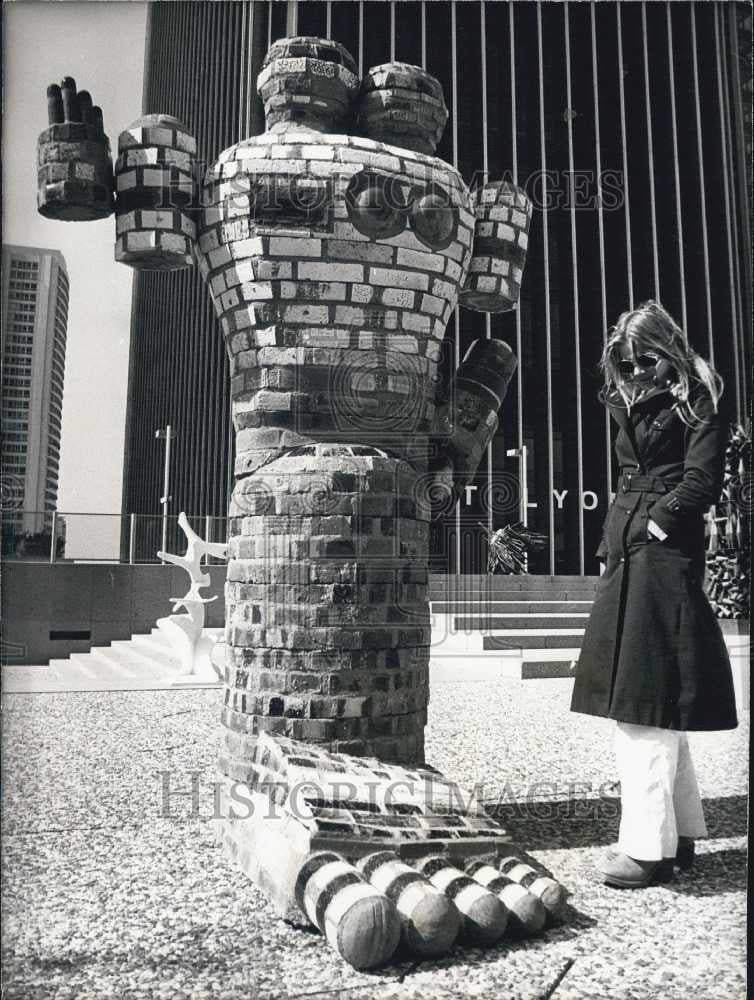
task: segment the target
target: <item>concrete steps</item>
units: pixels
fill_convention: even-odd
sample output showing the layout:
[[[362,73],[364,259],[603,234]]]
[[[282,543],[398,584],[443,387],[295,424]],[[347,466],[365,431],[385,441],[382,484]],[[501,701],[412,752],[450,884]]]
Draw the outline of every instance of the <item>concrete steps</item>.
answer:
[[[554,648],[579,648],[585,631],[575,629],[563,630],[558,634],[546,629],[538,629],[527,631],[513,631],[483,636],[483,647],[484,651],[507,650],[521,650],[525,649],[534,650]]]
[[[549,677],[572,677],[598,581],[597,577],[522,577],[433,578],[430,587],[433,633],[431,660],[432,678],[439,680],[485,680],[497,678],[531,679]]]
[[[178,669],[179,664],[177,660],[170,659],[166,662],[159,654],[155,656],[132,640],[117,640],[109,647],[96,647],[88,654],[76,654],[92,658],[88,661],[99,671],[108,672],[113,675],[132,679],[147,678],[153,679],[169,671],[171,665],[174,671]]]
[[[526,630],[541,630],[553,627],[559,630],[566,629],[583,629],[589,616],[587,612],[578,615],[574,615],[558,611],[553,611],[549,615],[537,614],[506,614],[488,613],[475,616],[454,616],[455,628],[459,630],[493,632],[501,630],[509,631]]]
[[[573,677],[599,577],[491,577],[441,578],[436,576],[431,579],[430,594],[433,628],[430,669],[434,681],[484,681],[507,678],[523,679]],[[739,711],[749,708],[749,621],[720,621],[730,656]]]
[[[155,627],[150,634],[136,634],[129,640],[114,640],[110,646],[94,647],[87,653],[74,653],[67,659],[51,660],[48,666],[3,667],[2,678],[3,693],[60,692],[114,690],[144,690],[180,687],[220,687],[215,678],[207,679],[197,676],[180,674],[180,663],[161,631]],[[204,629],[203,635],[214,638],[222,634],[223,629]]]
[[[432,608],[434,612],[446,614],[461,615],[474,615],[479,614],[481,604],[485,611],[495,615],[500,614],[548,614],[567,613],[571,614],[582,613],[588,614],[592,604],[592,600],[574,601],[523,601],[489,600],[482,599],[475,601],[432,601]]]
[[[432,602],[470,602],[477,603],[481,600],[488,601],[513,601],[524,602],[537,601],[541,602],[564,601],[593,601],[595,592],[591,589],[574,589],[557,587],[557,589],[539,589],[528,591],[514,591],[475,589],[441,590],[428,589],[428,599]]]
[[[171,647],[158,628],[147,635],[134,635],[131,640],[123,641],[116,641],[111,644],[111,648],[121,647],[139,655],[146,656],[152,662],[162,663],[168,666],[178,667],[178,661]]]

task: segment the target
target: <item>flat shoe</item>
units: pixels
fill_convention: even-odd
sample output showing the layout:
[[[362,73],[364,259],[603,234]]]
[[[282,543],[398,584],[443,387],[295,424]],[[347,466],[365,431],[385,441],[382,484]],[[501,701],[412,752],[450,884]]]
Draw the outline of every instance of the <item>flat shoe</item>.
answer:
[[[694,838],[680,836],[678,839],[676,857],[664,860],[673,862],[675,866],[684,871],[692,868],[695,858],[695,842]],[[614,857],[618,855],[617,849],[612,849],[607,852],[608,856]]]
[[[651,885],[670,882],[673,877],[673,862],[669,859],[664,859],[649,861],[634,859],[623,853],[609,851],[598,869],[602,875],[605,884],[622,888],[643,888]]]

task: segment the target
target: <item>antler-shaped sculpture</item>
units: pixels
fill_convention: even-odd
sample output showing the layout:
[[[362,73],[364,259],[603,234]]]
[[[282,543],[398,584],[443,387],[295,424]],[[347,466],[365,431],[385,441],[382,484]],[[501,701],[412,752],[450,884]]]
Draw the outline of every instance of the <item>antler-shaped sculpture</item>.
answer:
[[[201,572],[201,562],[207,556],[226,558],[228,547],[227,543],[211,543],[203,539],[192,529],[185,512],[180,512],[178,519],[178,524],[186,536],[187,540],[187,548],[185,554],[181,556],[159,550],[157,554],[160,559],[183,568],[189,573],[192,583],[191,588],[187,597],[192,596],[202,587],[210,585],[210,576]]]
[[[192,583],[187,594],[181,598],[170,598],[174,613],[168,617],[159,619],[157,625],[171,641],[182,663],[182,674],[196,674],[210,651],[207,643],[202,644],[202,633],[205,622],[205,612],[204,605],[217,599],[217,597],[203,598],[199,592],[211,582],[209,574],[202,572],[201,565],[203,559],[209,555],[225,559],[228,547],[226,543],[213,543],[205,541],[192,529],[185,512],[181,512],[177,521],[187,538],[187,547],[184,557],[159,550],[158,555],[160,559],[184,569],[189,575]],[[218,680],[219,673],[212,668],[211,680]],[[182,607],[186,609],[186,614],[175,613]]]

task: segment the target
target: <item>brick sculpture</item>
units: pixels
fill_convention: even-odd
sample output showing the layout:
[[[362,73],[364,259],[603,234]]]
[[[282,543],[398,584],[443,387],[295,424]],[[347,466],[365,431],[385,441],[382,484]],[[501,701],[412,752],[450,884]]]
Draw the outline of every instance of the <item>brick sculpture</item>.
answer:
[[[492,182],[484,185],[475,192],[476,237],[467,280],[460,294],[461,304],[467,308],[485,312],[500,312],[514,308],[517,304],[528,243],[528,232],[533,206],[522,190],[506,182]]]
[[[356,868],[338,854],[330,852],[314,852],[309,855],[297,875],[295,892],[299,908],[345,960],[356,969],[369,969],[383,964],[391,958],[399,943],[401,932],[401,925],[396,908],[384,893],[375,888]]]
[[[540,932],[545,926],[547,913],[541,899],[484,860],[473,860],[466,865],[466,872],[492,892],[498,896],[508,912],[508,929],[520,936],[527,936]],[[514,863],[519,864],[518,859],[514,859]]]
[[[520,878],[526,865],[499,824],[490,818],[476,797],[429,767],[404,767],[378,760],[334,753],[317,744],[264,734],[255,739],[227,730],[220,757],[217,788],[218,834],[228,856],[264,891],[281,917],[296,924],[309,923],[319,928],[342,957],[358,968],[370,968],[389,960],[401,938],[404,948],[419,957],[436,957],[448,952],[456,940],[478,946],[491,946],[506,936],[530,936],[541,932],[547,919],[562,916],[562,909],[547,911],[532,882],[558,884],[540,875],[529,879],[531,892],[499,870],[504,865]]]
[[[195,176],[196,141],[179,121],[171,116],[157,114],[141,117],[120,134],[118,142],[118,157],[115,167],[115,181],[117,193],[115,259],[137,269],[172,270],[193,265],[193,252],[196,230],[193,214],[196,199]]]
[[[402,861],[393,851],[381,851],[362,858],[358,864],[358,868],[370,882],[394,902],[400,918],[402,941],[408,950],[421,957],[428,958],[440,956],[448,952],[454,943],[461,927],[461,917],[454,903],[419,871]]]
[[[468,274],[477,223],[474,199],[455,168],[414,147],[434,148],[447,118],[439,83],[420,69],[396,63],[369,71],[359,91],[352,61],[342,47],[319,39],[290,39],[274,43],[259,78],[269,130],[225,150],[205,174],[197,257],[209,286],[230,356],[238,481],[232,498],[227,600],[225,726],[252,738],[262,731],[323,742],[336,751],[410,763],[421,762],[428,690],[429,609],[426,595],[429,521],[438,482],[451,490],[472,475],[490,437],[516,360],[503,342],[478,342],[466,360],[450,402],[437,414],[438,364],[445,328]],[[353,118],[384,141],[353,134]]]
[[[60,221],[89,221],[105,218],[113,212],[113,172],[108,138],[104,132],[102,110],[92,103],[91,95],[85,90],[78,92],[73,78],[65,77],[60,86],[53,84],[48,87],[48,128],[40,134],[37,145],[38,178],[37,193],[38,210],[43,216]]]
[[[492,945],[510,928],[524,934],[540,931],[552,887],[525,874],[504,830],[473,800],[424,764],[429,652],[428,531],[433,512],[447,508],[470,480],[493,433],[516,359],[503,341],[477,340],[465,356],[449,393],[439,392],[439,364],[446,325],[458,303],[488,313],[512,309],[518,300],[531,209],[524,193],[508,185],[490,182],[472,194],[456,169],[434,155],[448,117],[440,83],[423,70],[397,62],[374,67],[360,81],[353,57],[338,43],[316,38],[289,38],[272,44],[257,80],[266,113],[266,132],[225,149],[204,175],[194,255],[210,291],[230,359],[236,483],[230,508],[221,750],[218,765],[218,835],[230,857],[266,892],[283,918],[314,923],[347,962],[368,969],[389,960],[400,940],[418,955],[442,954],[456,939]],[[117,258],[134,266],[171,269],[191,263],[193,231],[186,207],[195,145],[181,124],[168,116],[148,116],[121,133],[117,168]],[[511,871],[501,875],[498,863],[512,855]],[[529,886],[503,892],[518,876]]]

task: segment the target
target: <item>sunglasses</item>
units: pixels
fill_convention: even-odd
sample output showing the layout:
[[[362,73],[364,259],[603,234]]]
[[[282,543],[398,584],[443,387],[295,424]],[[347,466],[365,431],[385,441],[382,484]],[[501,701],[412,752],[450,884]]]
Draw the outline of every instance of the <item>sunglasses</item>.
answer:
[[[647,370],[657,365],[659,358],[655,356],[647,354],[637,356],[634,360],[621,359],[617,363],[618,370],[622,376],[627,377],[633,376],[636,365],[643,370]]]

